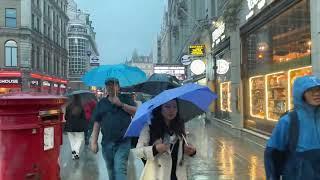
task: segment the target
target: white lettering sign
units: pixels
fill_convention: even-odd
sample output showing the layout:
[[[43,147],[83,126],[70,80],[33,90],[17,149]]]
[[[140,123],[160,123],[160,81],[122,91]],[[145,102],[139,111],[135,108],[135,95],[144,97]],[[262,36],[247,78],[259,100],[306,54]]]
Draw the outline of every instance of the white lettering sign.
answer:
[[[43,81],[42,85],[45,86],[50,87],[52,85],[47,81]]]
[[[66,88],[66,87],[63,83],[62,85],[61,83],[60,88]]]
[[[17,79],[3,79],[5,80],[0,80],[0,84],[19,84],[19,80]]]
[[[59,87],[58,84],[53,84],[54,87],[57,88]]]
[[[39,86],[39,81],[37,80],[32,80],[31,83],[31,85],[35,86]]]

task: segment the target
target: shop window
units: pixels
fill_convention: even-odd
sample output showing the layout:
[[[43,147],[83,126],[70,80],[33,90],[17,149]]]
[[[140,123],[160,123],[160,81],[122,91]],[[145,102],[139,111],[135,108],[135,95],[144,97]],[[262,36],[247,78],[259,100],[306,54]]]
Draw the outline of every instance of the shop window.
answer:
[[[17,18],[16,20],[17,15],[16,13],[16,9],[10,8],[6,8],[5,11],[5,26],[8,27],[14,28],[17,27]]]
[[[220,109],[225,112],[232,112],[231,109],[231,83],[230,81],[228,82],[224,82],[220,84]]]
[[[244,97],[245,127],[267,135],[271,133],[275,125],[279,119],[285,112],[294,108],[293,102],[292,89],[294,80],[299,77],[312,74],[311,59],[311,49],[310,12],[309,1],[303,0],[268,22],[243,35],[243,61],[244,89],[243,93]]]
[[[286,68],[295,67],[297,63],[310,64],[311,46],[310,21],[310,11],[308,1],[304,0],[291,8],[271,21],[267,23],[258,29],[248,34],[246,38],[247,61],[249,70],[252,73],[270,72],[270,68],[274,71],[281,71],[281,69]]]
[[[5,43],[5,66],[12,67],[16,67],[17,65],[17,43],[14,41],[10,40]]]

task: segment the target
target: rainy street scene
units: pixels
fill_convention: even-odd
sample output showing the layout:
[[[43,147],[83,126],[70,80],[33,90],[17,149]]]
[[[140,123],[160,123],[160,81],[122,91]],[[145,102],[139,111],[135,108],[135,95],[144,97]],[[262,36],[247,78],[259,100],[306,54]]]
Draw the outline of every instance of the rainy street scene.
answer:
[[[315,0],[19,0],[0,0],[0,180],[320,180],[320,0]]]

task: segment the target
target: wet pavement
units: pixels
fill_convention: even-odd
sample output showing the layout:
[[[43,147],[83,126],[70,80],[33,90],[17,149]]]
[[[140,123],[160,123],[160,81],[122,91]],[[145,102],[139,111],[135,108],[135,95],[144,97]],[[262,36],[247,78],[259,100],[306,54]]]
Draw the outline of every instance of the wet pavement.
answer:
[[[188,179],[193,180],[262,180],[266,179],[265,176],[263,161],[263,150],[241,139],[232,136],[226,132],[212,125],[205,125],[204,119],[196,121],[193,121],[187,124],[187,129],[190,129],[189,139],[197,148],[197,155],[191,162],[188,177]]]
[[[211,125],[205,125],[203,118],[193,120],[186,125],[190,143],[196,146],[197,150],[197,154],[191,161],[189,166],[188,175],[189,180],[241,180],[265,180],[263,164],[263,151],[251,144],[240,139],[232,137],[231,135],[222,130]],[[72,160],[70,147],[68,139],[66,135],[64,135],[64,144],[61,149],[62,153],[60,158],[61,162],[61,180],[107,180],[108,178],[106,166],[100,151],[96,154],[93,154],[88,148],[84,146],[80,155],[80,160]],[[143,166],[140,160],[131,155],[129,162],[128,174],[129,180],[133,180],[138,179],[139,175],[142,171]]]

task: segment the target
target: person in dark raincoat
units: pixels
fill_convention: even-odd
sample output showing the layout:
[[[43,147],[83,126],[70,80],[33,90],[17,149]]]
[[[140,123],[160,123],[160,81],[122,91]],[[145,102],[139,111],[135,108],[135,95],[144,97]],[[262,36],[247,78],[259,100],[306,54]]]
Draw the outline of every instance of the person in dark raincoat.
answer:
[[[305,76],[296,79],[294,83],[293,90],[294,110],[297,116],[296,120],[298,128],[296,143],[294,150],[288,152],[290,139],[290,124],[292,121],[288,113],[280,119],[267,143],[267,146],[265,152],[265,167],[267,178],[269,180],[279,179],[288,180],[320,180],[320,102],[320,79],[314,76]],[[274,156],[280,152],[284,153],[287,157]],[[283,158],[283,162],[279,160]],[[282,163],[283,167],[280,167]]]
[[[83,141],[84,141],[84,132],[86,128],[86,119],[84,110],[81,103],[80,96],[79,94],[73,96],[72,101],[67,107],[66,109],[65,120],[66,118],[65,131],[68,132],[68,135],[71,147],[73,158],[74,159],[79,159],[79,155],[81,146]]]

